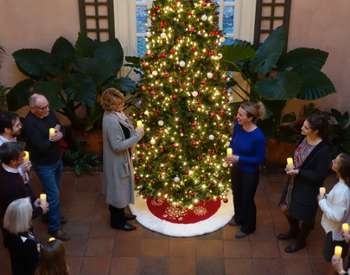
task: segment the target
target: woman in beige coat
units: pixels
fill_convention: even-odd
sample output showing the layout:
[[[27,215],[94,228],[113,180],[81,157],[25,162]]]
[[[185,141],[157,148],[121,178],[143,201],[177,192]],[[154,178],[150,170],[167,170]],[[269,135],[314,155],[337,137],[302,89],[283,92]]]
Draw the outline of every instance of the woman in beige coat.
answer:
[[[134,129],[127,116],[123,113],[124,105],[124,97],[121,92],[113,88],[109,88],[102,93],[101,100],[101,104],[104,110],[103,121],[103,170],[104,192],[106,196],[106,203],[108,204],[110,213],[110,223],[112,228],[129,231],[137,228],[126,221],[129,219],[135,218],[135,216],[126,216],[124,209],[130,203],[134,203],[134,182],[133,167],[131,157],[131,148],[142,138],[144,131],[142,127]]]

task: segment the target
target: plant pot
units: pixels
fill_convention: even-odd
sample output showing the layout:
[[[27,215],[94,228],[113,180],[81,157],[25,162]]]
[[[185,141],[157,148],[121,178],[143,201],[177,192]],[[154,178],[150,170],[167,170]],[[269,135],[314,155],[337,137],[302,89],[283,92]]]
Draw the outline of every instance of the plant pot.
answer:
[[[286,163],[286,159],[292,155],[294,151],[295,147],[295,143],[281,142],[272,138],[271,138],[267,140],[266,155],[266,160],[268,164],[285,167]]]
[[[81,141],[85,144],[84,148],[87,152],[96,154],[98,157],[102,157],[103,149],[102,132],[101,130],[87,131],[89,132],[73,129],[72,128],[71,139],[77,141]]]

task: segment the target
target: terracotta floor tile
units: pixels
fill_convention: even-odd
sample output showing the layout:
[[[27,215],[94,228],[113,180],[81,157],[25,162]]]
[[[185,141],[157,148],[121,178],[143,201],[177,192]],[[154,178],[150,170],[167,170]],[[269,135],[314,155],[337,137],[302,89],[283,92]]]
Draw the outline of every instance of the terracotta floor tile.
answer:
[[[196,262],[195,258],[181,257],[169,257],[168,261],[169,265],[168,275],[195,275],[196,273]]]
[[[66,255],[69,256],[76,256],[74,257],[84,256],[86,250],[87,244],[87,240],[83,239],[77,240],[71,240],[64,243],[64,244],[66,251]]]
[[[227,258],[250,258],[252,257],[252,253],[251,242],[246,242],[238,240],[234,241],[224,241],[224,257]]]
[[[274,231],[274,227],[272,223],[266,225],[258,224],[256,230],[253,234],[250,234],[248,238],[252,241],[263,240],[275,241],[276,239],[275,233]]]
[[[168,258],[166,257],[141,257],[140,260],[140,275],[167,275],[168,273]]]
[[[83,258],[81,257],[72,257],[68,256],[67,258],[66,256],[66,262],[69,268],[69,274],[72,275],[80,275],[82,265],[83,261]]]
[[[93,239],[89,239],[87,245],[85,256],[107,256],[107,255],[111,256],[112,254],[113,249],[114,245],[114,238],[95,238]]]
[[[284,251],[287,246],[292,243],[294,242],[292,241],[278,241],[278,243],[280,254],[282,258],[290,259],[297,258],[306,258],[307,256],[307,249],[302,249],[294,253],[287,253]]]
[[[145,239],[141,241],[141,251],[143,256],[152,256],[157,257],[168,256],[169,254],[169,240],[165,239]]]
[[[238,226],[234,226],[226,225],[223,229],[223,240],[236,240],[234,236],[240,229],[240,227]]]
[[[107,257],[85,257],[83,261],[81,275],[107,275],[109,272],[111,260],[110,256],[105,256]]]
[[[307,258],[304,258],[300,259],[285,259],[283,260],[285,268],[286,275],[296,275],[294,274],[301,275],[313,275],[312,272],[311,266]]]
[[[252,265],[252,260],[250,259],[225,259],[224,263],[225,265],[225,275],[251,275],[253,274],[252,271],[253,270]]]
[[[224,275],[225,273],[224,261],[223,258],[215,257],[197,257],[196,266],[196,274],[199,275]]]
[[[323,257],[324,242],[321,240],[317,241],[309,241],[308,239],[307,244],[306,248],[307,252],[307,253],[309,257]]]
[[[214,232],[206,234],[196,237],[196,239],[205,240],[222,240],[223,238],[223,229],[219,229],[221,230],[218,230]]]
[[[223,241],[217,240],[196,240],[196,255],[199,257],[223,257],[224,250],[223,245]]]
[[[255,241],[253,242],[252,243],[252,249],[253,253],[252,257],[255,258],[275,258],[280,257],[279,249],[278,246],[277,241]]]
[[[120,257],[116,258],[112,258],[111,264],[110,275],[136,275],[140,274],[140,262],[139,258],[131,257]]]
[[[253,274],[264,275],[281,275],[285,274],[285,271],[283,263],[280,259],[276,258],[277,259],[253,259],[252,262]]]
[[[72,240],[73,239],[87,239],[89,236],[90,227],[90,223],[86,222],[82,223],[75,223],[69,222],[65,225],[64,226],[64,231],[68,233]]]
[[[96,222],[92,223],[90,227],[89,238],[109,238],[107,237],[113,238],[117,236],[118,232],[118,230],[111,228],[111,227],[107,220],[104,220],[100,222]],[[105,217],[106,219],[110,217]]]
[[[330,264],[323,259],[325,258],[317,257],[309,257],[309,261],[313,275],[326,275],[330,274],[328,273],[332,268]]]
[[[141,240],[137,239],[120,239],[116,238],[114,247],[113,252],[113,257],[138,257],[142,256],[141,245]]]
[[[180,257],[195,257],[196,253],[195,239],[191,238],[187,239],[179,238],[173,238],[169,240],[169,256]]]

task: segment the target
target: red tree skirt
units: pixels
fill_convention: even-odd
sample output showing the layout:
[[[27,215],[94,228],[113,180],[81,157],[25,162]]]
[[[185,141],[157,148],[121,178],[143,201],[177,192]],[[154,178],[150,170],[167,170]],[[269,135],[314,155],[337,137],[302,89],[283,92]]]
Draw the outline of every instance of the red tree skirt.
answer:
[[[221,204],[220,200],[213,201],[205,201],[201,202],[194,206],[192,210],[188,209],[183,209],[176,207],[174,207],[165,200],[157,198],[147,198],[147,205],[151,213],[160,219],[165,220],[172,223],[183,224],[192,224],[207,219],[216,213],[219,208]]]

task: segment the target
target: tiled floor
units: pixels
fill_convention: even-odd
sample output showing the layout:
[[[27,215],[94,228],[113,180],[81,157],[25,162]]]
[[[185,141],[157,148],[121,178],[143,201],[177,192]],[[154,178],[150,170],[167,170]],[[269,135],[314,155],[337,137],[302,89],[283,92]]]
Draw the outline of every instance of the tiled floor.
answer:
[[[322,257],[323,237],[323,232],[318,222],[309,239],[307,248],[295,254],[288,255],[282,250],[289,242],[276,241],[275,234],[287,230],[287,224],[277,206],[281,190],[285,181],[284,177],[276,172],[265,172],[262,176],[256,197],[258,212],[257,232],[245,239],[237,240],[233,237],[238,228],[227,226],[216,232],[203,236],[191,238],[177,238],[167,237],[150,231],[139,225],[137,230],[132,232],[122,232],[111,229],[108,224],[108,214],[103,197],[99,192],[101,183],[100,174],[87,175],[77,178],[70,172],[65,172],[62,184],[62,208],[69,221],[64,229],[71,235],[72,240],[66,243],[67,259],[72,275],[134,275],[138,274],[147,275],[223,275],[320,275],[325,274],[329,267]],[[0,250],[0,275],[11,274],[7,252],[1,245]],[[38,235],[43,240],[47,239],[46,226],[38,219],[34,225]],[[34,189],[39,193],[41,189],[34,178]],[[334,177],[327,180],[330,184],[334,183]]]

